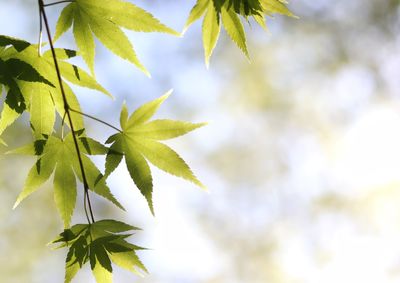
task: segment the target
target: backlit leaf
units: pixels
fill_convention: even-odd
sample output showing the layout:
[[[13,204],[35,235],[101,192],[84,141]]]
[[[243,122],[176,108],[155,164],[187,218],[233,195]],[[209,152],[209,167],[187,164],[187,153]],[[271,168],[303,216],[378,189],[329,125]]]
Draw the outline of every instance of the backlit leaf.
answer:
[[[220,18],[214,8],[212,1],[209,1],[208,8],[203,20],[202,29],[202,34],[206,65],[208,68],[209,64],[210,58],[218,40],[220,32]]]
[[[71,167],[68,163],[69,153],[67,150],[61,150],[58,161],[54,176],[54,197],[56,205],[63,220],[65,228],[69,227],[76,201],[77,194],[76,181],[75,176]]]
[[[225,29],[230,37],[237,45],[243,52],[246,56],[246,57],[250,57],[249,56],[246,43],[246,37],[243,25],[241,21],[235,12],[231,9],[228,10],[223,7],[221,11],[221,16],[223,25]]]
[[[93,34],[99,39],[101,43],[118,56],[129,61],[135,65],[146,74],[149,75],[149,73],[139,60],[131,43],[121,29],[123,28],[135,31],[146,32],[161,32],[176,35],[180,34],[161,23],[148,12],[129,2],[118,0],[105,0],[101,1],[95,0],[77,0],[65,7],[62,12],[58,21],[57,26],[56,39],[73,25],[73,32],[79,51],[93,74],[94,66],[95,46],[93,38]]]
[[[126,110],[123,110],[121,116],[122,132],[114,135],[107,140],[112,143],[106,158],[106,177],[119,165],[123,155],[130,175],[135,184],[145,198],[152,213],[154,214],[153,201],[152,202],[153,183],[151,171],[147,161],[152,163],[159,168],[173,175],[183,178],[203,187],[201,183],[194,175],[189,167],[181,157],[174,151],[166,145],[155,140],[164,140],[174,138],[185,134],[203,125],[171,120],[159,120],[149,121],[161,105],[164,100],[168,97],[169,93],[147,103],[138,108],[126,121]]]

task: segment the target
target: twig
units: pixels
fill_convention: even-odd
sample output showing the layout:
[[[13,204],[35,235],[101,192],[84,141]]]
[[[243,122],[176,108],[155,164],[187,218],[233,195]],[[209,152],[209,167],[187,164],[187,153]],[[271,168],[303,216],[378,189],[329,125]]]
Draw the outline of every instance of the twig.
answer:
[[[70,108],[70,111],[77,113],[81,115],[89,118],[105,125],[113,129],[114,129],[119,132],[122,133],[122,130],[110,124],[109,123],[102,120],[93,116],[82,112],[74,109],[72,108]]]
[[[81,153],[74,128],[72,119],[69,105],[66,96],[62,81],[61,74],[56,55],[52,39],[47,17],[45,10],[45,6],[42,0],[38,0],[39,5],[41,13],[45,26],[51,50],[54,63],[61,92],[64,105],[64,110],[68,119],[78,159],[84,187],[85,193],[84,203],[85,213],[89,224],[95,222],[92,208],[89,196],[89,187],[86,176]],[[90,219],[89,217],[87,209],[86,205],[88,205],[90,215]],[[69,1],[63,1],[66,2],[71,2]]]

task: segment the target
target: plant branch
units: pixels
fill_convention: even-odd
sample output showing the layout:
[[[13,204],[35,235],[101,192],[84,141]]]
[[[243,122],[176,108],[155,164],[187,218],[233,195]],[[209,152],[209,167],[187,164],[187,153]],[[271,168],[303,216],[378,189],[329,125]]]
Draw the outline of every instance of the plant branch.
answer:
[[[63,85],[61,74],[56,55],[52,39],[49,25],[47,17],[45,10],[45,6],[42,0],[38,0],[39,6],[44,23],[50,46],[57,76],[64,105],[64,110],[69,123],[78,159],[84,187],[85,195],[84,202],[84,206],[87,219],[89,224],[95,222],[90,200],[89,195],[89,187],[86,176],[81,153],[78,143],[72,120],[70,108],[67,100],[65,91]],[[89,218],[86,206],[87,204],[89,209],[90,215],[90,220]]]
[[[122,133],[122,130],[114,126],[109,123],[102,120],[93,116],[82,112],[74,109],[72,108],[70,108],[70,111],[74,112],[89,118],[105,125],[113,129],[114,129],[119,132]]]

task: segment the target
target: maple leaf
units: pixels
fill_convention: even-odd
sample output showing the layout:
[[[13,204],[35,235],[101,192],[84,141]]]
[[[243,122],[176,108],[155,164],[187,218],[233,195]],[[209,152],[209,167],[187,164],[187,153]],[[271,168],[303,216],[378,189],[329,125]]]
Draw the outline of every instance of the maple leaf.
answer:
[[[68,5],[64,8],[57,23],[55,38],[56,41],[59,37],[73,26],[73,32],[77,46],[84,60],[89,67],[92,73],[94,73],[94,69],[95,47],[94,36],[96,36],[102,44],[115,54],[122,58],[127,60],[135,65],[148,76],[149,73],[139,60],[130,41],[121,29],[122,28],[140,32],[162,32],[176,35],[180,34],[161,23],[148,12],[131,3],[119,0],[105,0],[101,1],[95,0],[77,0]]]
[[[132,244],[125,240],[133,234],[121,234],[134,230],[138,230],[138,228],[119,221],[106,219],[95,222],[91,224],[77,224],[68,229],[66,229],[55,239],[51,243],[60,245],[56,248],[70,247],[66,259],[66,264],[65,283],[70,283],[80,269],[89,261],[91,268],[97,283],[112,283],[112,263],[113,263],[138,275],[142,275],[140,270],[147,272],[147,270],[136,254],[136,250],[143,250],[143,248]]]
[[[40,140],[12,151],[9,153],[36,155],[38,158],[35,164],[30,170],[23,189],[16,201],[14,207],[15,208],[27,197],[37,190],[42,184],[48,180],[54,171],[53,186],[54,184],[54,199],[58,210],[66,228],[69,227],[71,218],[75,207],[77,192],[76,177],[82,182],[82,177],[79,163],[71,132],[63,139],[52,136],[49,136],[47,140]],[[100,172],[94,164],[86,155],[105,154],[108,149],[89,137],[79,137],[79,145],[81,152],[81,156],[86,175],[89,189],[107,199],[123,210],[122,205],[118,202],[112,194]]]
[[[188,180],[201,187],[205,186],[197,179],[189,167],[181,157],[174,150],[158,140],[168,140],[183,135],[206,124],[202,123],[195,124],[186,122],[171,120],[149,120],[155,113],[165,99],[169,96],[170,92],[158,98],[141,106],[128,117],[128,111],[125,105],[122,109],[120,120],[122,131],[110,137],[105,143],[112,143],[106,158],[106,169],[105,174],[106,178],[119,164],[123,156],[131,177],[135,184],[147,201],[151,212],[154,214],[152,199],[153,184],[151,171],[147,161],[164,171],[171,174]]]
[[[245,56],[249,59],[249,55],[247,47],[245,30],[240,17],[241,15],[247,21],[248,17],[252,17],[261,27],[266,28],[265,21],[265,15],[271,16],[276,13],[292,17],[296,17],[287,7],[287,2],[282,0],[197,0],[189,15],[184,28],[184,32],[195,22],[204,15],[202,26],[202,36],[206,66],[208,67],[211,56],[216,45],[220,34],[221,24],[233,42],[238,46]]]
[[[55,119],[56,110],[62,118],[65,114],[64,103],[59,86],[57,75],[54,69],[54,63],[50,49],[41,56],[39,56],[36,45],[29,44],[19,51],[13,46],[3,50],[0,56],[0,84],[4,84],[3,81],[9,82],[6,85],[8,91],[7,97],[0,118],[0,135],[9,126],[25,111],[29,111],[31,125],[34,132],[35,138],[40,139],[45,135],[52,135]],[[85,87],[99,91],[111,97],[111,94],[105,89],[91,76],[79,67],[66,61],[67,60],[77,55],[76,51],[67,49],[60,49],[55,49],[63,79],[78,86]],[[63,83],[69,107],[80,112],[80,105],[75,95],[72,90],[66,82]],[[82,116],[76,113],[71,113],[73,123],[76,130],[80,130],[84,128]],[[2,76],[2,65],[9,66],[4,72],[8,76]],[[2,64],[2,62],[12,62],[7,64]],[[11,75],[18,79],[12,79]],[[70,123],[67,119],[66,124]],[[46,74],[45,77],[40,74]]]

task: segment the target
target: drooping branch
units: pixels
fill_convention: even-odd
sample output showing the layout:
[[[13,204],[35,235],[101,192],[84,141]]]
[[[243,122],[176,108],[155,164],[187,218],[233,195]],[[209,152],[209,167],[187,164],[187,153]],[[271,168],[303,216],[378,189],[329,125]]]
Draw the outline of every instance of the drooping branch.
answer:
[[[52,39],[49,25],[45,9],[46,5],[44,4],[43,0],[38,0],[39,7],[40,11],[40,16],[43,20],[49,42],[57,76],[58,81],[63,101],[64,106],[64,110],[69,123],[72,134],[73,140],[77,155],[81,172],[84,189],[84,207],[87,219],[89,224],[95,222],[93,212],[89,195],[89,188],[83,163],[82,156],[78,143],[72,119],[71,112],[66,96],[61,75],[60,69],[58,63],[57,58]],[[89,219],[88,209],[90,214],[90,218]],[[62,1],[65,2],[72,2],[70,1]]]

